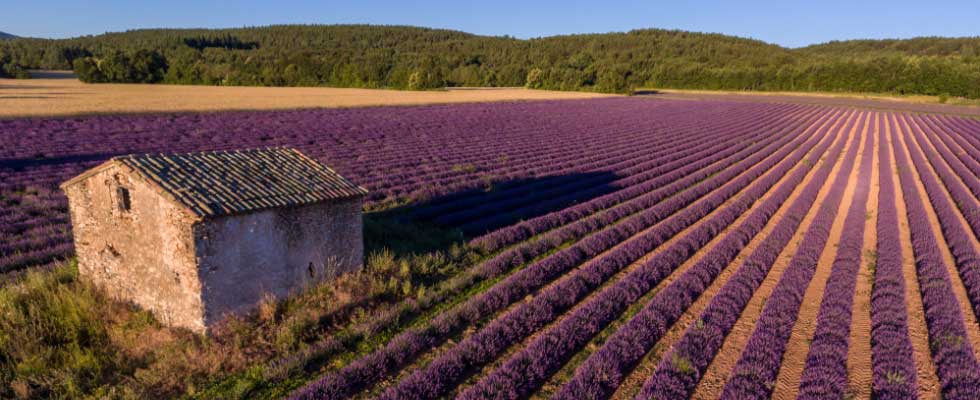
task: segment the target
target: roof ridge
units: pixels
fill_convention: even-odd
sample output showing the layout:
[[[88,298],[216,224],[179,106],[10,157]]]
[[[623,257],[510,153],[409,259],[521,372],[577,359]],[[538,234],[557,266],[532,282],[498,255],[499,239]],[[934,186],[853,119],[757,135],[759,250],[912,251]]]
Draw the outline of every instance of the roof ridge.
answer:
[[[367,190],[343,177],[331,168],[295,148],[283,146],[276,147],[207,151],[184,153],[154,153],[132,154],[113,157],[97,169],[116,163],[125,165],[149,181],[169,198],[201,217],[247,213],[271,208],[296,206],[367,195]],[[64,183],[63,187],[91,175],[91,170]]]

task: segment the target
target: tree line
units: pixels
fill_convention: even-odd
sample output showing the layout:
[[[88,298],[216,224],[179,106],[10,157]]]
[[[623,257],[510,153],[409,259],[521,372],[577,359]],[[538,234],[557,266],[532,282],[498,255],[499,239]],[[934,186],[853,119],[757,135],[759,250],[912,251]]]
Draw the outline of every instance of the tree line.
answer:
[[[522,40],[509,37],[479,36],[457,31],[397,26],[345,25],[284,25],[233,29],[150,29],[58,40],[20,39],[0,41],[0,55],[9,55],[6,65],[25,68],[72,69],[86,82],[137,82],[183,84],[274,86],[321,86],[410,89],[416,90],[452,86],[525,86],[533,88],[624,93],[640,87],[699,89],[785,91],[836,91],[939,95],[980,98],[980,38],[921,38],[906,40],[832,42],[800,49],[789,49],[755,40],[722,35],[669,30],[649,29],[619,33],[568,35]]]
[[[5,51],[3,47],[0,47],[0,78],[10,78],[25,79],[30,77],[26,69],[20,64],[15,61],[12,55]]]

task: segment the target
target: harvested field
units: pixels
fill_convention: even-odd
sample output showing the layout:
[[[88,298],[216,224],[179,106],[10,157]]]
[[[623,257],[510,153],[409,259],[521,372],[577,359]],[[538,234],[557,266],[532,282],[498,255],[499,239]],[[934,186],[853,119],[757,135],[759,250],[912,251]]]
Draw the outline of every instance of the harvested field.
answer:
[[[96,114],[227,111],[232,110],[266,110],[308,108],[357,107],[387,105],[405,105],[562,99],[579,99],[611,96],[596,93],[547,91],[516,88],[451,90],[443,91],[413,91],[312,87],[239,87],[139,84],[84,84],[73,78],[51,78],[49,74],[39,79],[22,80],[0,79],[0,118],[58,116]]]
[[[370,190],[369,215],[383,214],[452,231],[481,257],[469,261],[449,284],[432,283],[425,295],[439,300],[425,303],[406,298],[414,312],[385,325],[383,339],[341,344],[328,334],[310,339],[310,351],[276,355],[255,368],[301,365],[285,376],[264,375],[259,384],[240,375],[220,378],[212,387],[235,387],[239,397],[430,399],[535,398],[928,398],[973,399],[980,395],[980,121],[968,118],[844,106],[779,102],[618,97],[602,99],[363,108],[0,120],[0,247],[0,271],[22,270],[71,255],[70,228],[58,183],[116,154],[294,146]]]

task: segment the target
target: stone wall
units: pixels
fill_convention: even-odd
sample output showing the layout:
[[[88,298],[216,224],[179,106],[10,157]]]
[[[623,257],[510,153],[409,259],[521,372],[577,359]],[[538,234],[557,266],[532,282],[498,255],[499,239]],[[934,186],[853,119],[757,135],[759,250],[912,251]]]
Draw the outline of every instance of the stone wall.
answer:
[[[163,197],[146,182],[118,165],[112,165],[75,184],[65,187],[68,198],[80,275],[104,289],[110,296],[131,301],[152,312],[165,324],[187,328],[200,332],[204,331],[201,287],[196,266],[192,227],[197,217]],[[122,210],[118,189],[121,185],[129,191],[129,211]]]
[[[196,255],[199,263],[205,309],[205,324],[210,325],[229,313],[240,313],[251,309],[268,293],[280,298],[300,291],[311,284],[360,268],[363,262],[362,199],[358,198],[297,207],[267,210],[249,214],[226,216],[206,220],[194,227]]]

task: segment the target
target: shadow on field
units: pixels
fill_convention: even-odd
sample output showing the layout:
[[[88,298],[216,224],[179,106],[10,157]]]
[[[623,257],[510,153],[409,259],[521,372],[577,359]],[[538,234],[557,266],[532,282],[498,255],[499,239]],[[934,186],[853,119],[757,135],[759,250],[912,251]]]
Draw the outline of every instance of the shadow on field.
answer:
[[[46,96],[36,95],[32,96],[22,95],[11,95],[9,96],[0,96],[0,100],[26,99],[48,99],[55,98],[55,96]]]
[[[436,251],[445,252],[455,244],[463,244],[467,239],[460,230],[449,227],[442,227],[432,223],[423,221],[406,220],[389,211],[365,212],[363,220],[365,254],[370,254],[387,249],[397,258],[434,252]]]
[[[20,158],[0,159],[0,168],[9,168],[16,171],[20,171],[26,168],[65,164],[88,163],[102,162],[116,156],[124,155],[129,153],[92,153],[88,154],[81,154],[53,157],[49,157],[43,154],[38,154],[31,158]]]
[[[73,71],[69,70],[28,70],[29,74],[32,79],[76,79],[77,77]]]
[[[601,171],[494,182],[489,188],[472,189],[430,198],[426,201],[396,208],[387,212],[398,220],[420,224],[436,230],[450,232],[461,240],[467,240],[494,230],[560,210],[621,189],[610,183],[622,177],[611,172]]]
[[[636,89],[638,90],[634,90],[631,94],[635,96],[656,95],[663,93],[658,90],[650,89]]]

